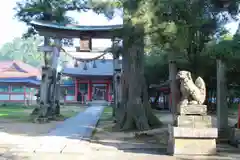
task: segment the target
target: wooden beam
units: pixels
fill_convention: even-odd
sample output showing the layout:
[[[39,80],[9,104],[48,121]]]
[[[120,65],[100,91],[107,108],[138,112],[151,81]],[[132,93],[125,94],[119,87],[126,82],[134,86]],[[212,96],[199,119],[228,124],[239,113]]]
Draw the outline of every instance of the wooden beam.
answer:
[[[80,31],[68,30],[64,30],[48,28],[40,27],[36,26],[35,29],[40,33],[37,33],[41,36],[44,36],[58,38],[79,38],[79,34],[81,36],[87,36],[93,38],[108,38],[110,39],[116,37],[121,38],[122,36],[120,30],[112,31],[83,31],[85,32]]]

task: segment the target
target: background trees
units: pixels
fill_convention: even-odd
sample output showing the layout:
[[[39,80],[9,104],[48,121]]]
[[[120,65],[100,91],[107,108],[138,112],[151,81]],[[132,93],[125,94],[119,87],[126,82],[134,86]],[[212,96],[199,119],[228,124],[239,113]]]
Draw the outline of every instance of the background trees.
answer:
[[[16,38],[11,42],[9,42],[3,45],[0,50],[1,55],[0,60],[20,60],[24,62],[32,65],[36,67],[40,67],[43,63],[43,60],[42,53],[38,51],[38,46],[42,43],[42,39],[39,37],[31,37],[26,39]]]

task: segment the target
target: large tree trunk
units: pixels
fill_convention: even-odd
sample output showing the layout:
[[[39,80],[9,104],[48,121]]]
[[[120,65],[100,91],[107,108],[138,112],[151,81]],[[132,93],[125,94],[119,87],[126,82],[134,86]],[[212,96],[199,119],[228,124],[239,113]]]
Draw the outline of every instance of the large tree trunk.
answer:
[[[127,32],[131,34],[126,34],[127,37],[124,37],[123,45],[124,49],[123,56],[123,70],[121,79],[122,83],[122,91],[121,106],[116,109],[117,126],[122,130],[148,130],[161,124],[157,117],[153,113],[150,106],[148,99],[147,87],[144,75],[144,30],[142,25],[136,25],[134,26],[127,26],[129,30]]]

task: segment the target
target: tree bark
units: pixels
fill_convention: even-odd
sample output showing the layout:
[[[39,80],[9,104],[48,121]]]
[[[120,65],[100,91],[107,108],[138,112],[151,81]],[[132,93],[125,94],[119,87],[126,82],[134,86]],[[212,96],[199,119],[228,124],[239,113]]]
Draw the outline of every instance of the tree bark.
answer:
[[[149,104],[147,87],[144,75],[144,30],[142,25],[137,25],[133,26],[127,26],[129,30],[124,38],[123,45],[124,47],[122,68],[123,70],[121,79],[122,87],[122,92],[121,105],[116,111],[117,124],[120,130],[139,130],[141,131],[150,129],[160,125],[161,123],[157,117],[153,113]]]
[[[226,76],[226,65],[223,60],[218,59],[217,62],[217,124],[219,132],[219,137],[226,138],[228,135],[229,134],[225,132],[228,131],[228,112],[227,99],[226,92],[227,94]]]

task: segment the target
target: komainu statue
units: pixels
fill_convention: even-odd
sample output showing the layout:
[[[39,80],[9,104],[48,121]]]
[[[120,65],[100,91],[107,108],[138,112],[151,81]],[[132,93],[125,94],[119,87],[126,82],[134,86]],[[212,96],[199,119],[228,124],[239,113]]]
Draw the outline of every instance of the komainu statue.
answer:
[[[206,96],[206,89],[204,80],[200,77],[198,77],[194,83],[190,72],[188,71],[179,71],[176,77],[176,78],[180,80],[180,90],[182,95],[181,100],[179,104],[180,106],[185,105],[192,105],[196,104],[197,105],[201,105],[204,103]]]

